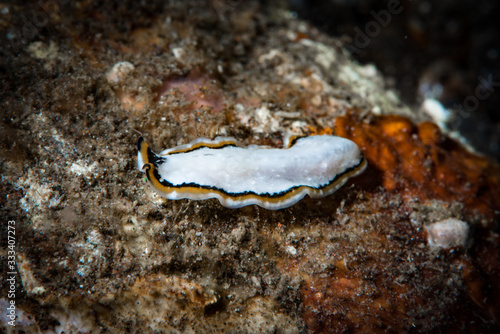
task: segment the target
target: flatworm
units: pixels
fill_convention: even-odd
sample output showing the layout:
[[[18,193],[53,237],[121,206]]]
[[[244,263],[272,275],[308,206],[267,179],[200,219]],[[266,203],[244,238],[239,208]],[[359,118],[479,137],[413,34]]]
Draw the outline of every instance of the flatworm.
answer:
[[[311,197],[318,198],[329,195],[345,184],[348,179],[362,173],[366,167],[367,163],[357,145],[348,139],[334,136],[311,136],[292,139],[287,148],[281,149],[258,146],[241,147],[234,138],[218,137],[213,140],[200,138],[188,144],[168,149],[158,154],[153,153],[142,137],[138,140],[138,168],[145,173],[152,187],[162,196],[172,200],[181,199],[201,200],[215,198],[223,205],[232,209],[254,204],[273,210],[285,208],[295,204],[307,194]]]

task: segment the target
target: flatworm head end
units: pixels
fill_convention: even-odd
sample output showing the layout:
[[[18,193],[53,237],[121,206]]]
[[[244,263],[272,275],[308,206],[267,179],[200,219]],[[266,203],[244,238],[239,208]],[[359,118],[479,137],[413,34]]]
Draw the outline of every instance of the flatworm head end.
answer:
[[[137,166],[139,170],[146,173],[149,180],[149,175],[148,171],[152,169],[155,162],[161,158],[157,156],[154,152],[152,152],[148,145],[145,141],[143,137],[140,137],[138,141],[137,148],[138,153],[137,154]]]

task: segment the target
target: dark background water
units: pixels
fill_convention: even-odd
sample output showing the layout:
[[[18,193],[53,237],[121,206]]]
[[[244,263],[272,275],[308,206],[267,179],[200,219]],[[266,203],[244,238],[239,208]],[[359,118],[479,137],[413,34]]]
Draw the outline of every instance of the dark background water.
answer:
[[[417,105],[426,97],[436,98],[446,107],[454,110],[457,117],[451,127],[460,131],[477,150],[491,155],[500,161],[500,2],[495,0],[435,0],[413,1],[392,1],[392,5],[399,3],[400,12],[391,15],[385,27],[378,25],[379,31],[374,23],[381,11],[388,11],[391,1],[371,0],[289,0],[289,6],[299,17],[307,20],[317,28],[333,36],[340,37],[350,45],[356,45],[356,35],[371,28],[369,42],[362,44],[362,48],[353,49],[352,55],[362,63],[374,63],[386,76],[388,86],[396,88],[406,103]],[[482,87],[488,80],[490,87]]]

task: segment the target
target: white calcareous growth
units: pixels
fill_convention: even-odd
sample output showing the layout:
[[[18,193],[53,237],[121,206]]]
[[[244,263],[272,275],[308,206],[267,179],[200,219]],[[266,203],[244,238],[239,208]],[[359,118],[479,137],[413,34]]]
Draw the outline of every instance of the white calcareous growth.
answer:
[[[467,243],[469,235],[469,227],[467,223],[455,218],[449,218],[424,226],[428,234],[428,242],[430,246],[435,247],[449,249],[447,248],[461,247],[465,247]]]
[[[106,79],[107,79],[109,83],[118,83],[118,82],[123,80],[128,74],[132,72],[135,68],[133,64],[127,61],[123,61],[115,64],[106,74]]]
[[[327,196],[337,190],[350,178],[363,172],[366,166],[366,161],[357,145],[348,139],[334,136],[310,136],[292,140],[287,148],[280,149],[258,146],[241,147],[234,138],[220,137],[213,140],[202,138],[196,140],[189,144],[168,149],[158,154],[153,153],[143,139],[139,138],[138,149],[138,168],[145,173],[152,187],[161,195],[169,199],[185,199],[200,200],[216,198],[226,207],[235,208],[256,204],[267,209],[279,209],[291,206],[307,195],[316,198]]]

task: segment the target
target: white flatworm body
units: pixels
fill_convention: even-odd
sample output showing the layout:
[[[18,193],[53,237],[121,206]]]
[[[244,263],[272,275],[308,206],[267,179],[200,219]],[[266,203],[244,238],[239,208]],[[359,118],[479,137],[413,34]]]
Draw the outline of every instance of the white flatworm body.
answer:
[[[363,172],[366,167],[366,161],[355,143],[347,139],[334,136],[312,136],[295,139],[291,142],[288,148],[280,149],[258,146],[241,147],[233,138],[219,137],[214,140],[200,138],[188,144],[168,149],[158,154],[152,152],[141,136],[138,143],[138,168],[145,173],[153,188],[161,195],[169,199],[186,199],[198,200],[217,198],[225,207],[234,208],[255,204],[268,209],[281,209],[291,206],[303,198],[306,194],[315,198],[327,196],[337,190],[350,178]]]

